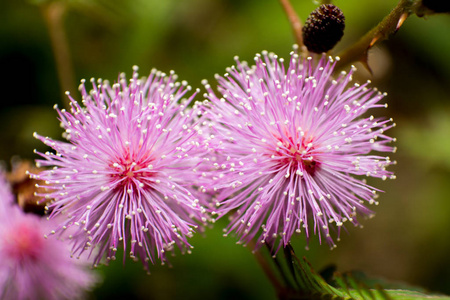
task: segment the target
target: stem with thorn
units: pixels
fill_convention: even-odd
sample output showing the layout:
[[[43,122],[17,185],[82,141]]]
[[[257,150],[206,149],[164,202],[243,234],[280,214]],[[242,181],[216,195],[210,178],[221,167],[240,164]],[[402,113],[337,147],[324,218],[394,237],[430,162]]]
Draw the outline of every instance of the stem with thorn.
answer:
[[[396,7],[374,28],[364,35],[360,40],[338,55],[340,59],[336,66],[337,69],[341,68],[354,61],[360,61],[370,70],[367,60],[368,51],[375,43],[387,39],[392,34],[396,33],[396,32],[413,11],[417,1],[411,0],[400,0]]]

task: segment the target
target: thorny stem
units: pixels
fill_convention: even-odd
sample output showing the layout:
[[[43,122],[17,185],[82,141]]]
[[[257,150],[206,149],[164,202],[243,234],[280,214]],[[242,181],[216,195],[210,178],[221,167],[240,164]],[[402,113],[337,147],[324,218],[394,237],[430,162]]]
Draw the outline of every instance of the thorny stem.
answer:
[[[302,23],[300,19],[291,4],[289,0],[279,0],[288,18],[292,28],[296,42],[300,48],[301,49],[305,48],[304,47],[302,33]]]
[[[61,1],[55,1],[42,5],[41,9],[45,20],[48,27],[52,48],[55,56],[56,64],[60,86],[63,94],[67,91],[71,92],[75,92],[76,88],[74,84],[74,72],[70,57],[70,53],[63,22],[66,6],[65,2]],[[68,110],[69,106],[69,102],[65,100],[61,100],[64,102],[64,105]],[[61,99],[65,99],[67,98],[64,94]]]
[[[357,42],[342,52],[337,55],[341,58],[336,65],[336,70],[341,68],[354,61],[360,60],[370,71],[367,61],[368,50],[378,42],[387,39],[392,34],[396,33],[402,24],[413,11],[414,7],[417,5],[417,1],[413,0],[400,0],[396,7],[375,27],[367,33]]]

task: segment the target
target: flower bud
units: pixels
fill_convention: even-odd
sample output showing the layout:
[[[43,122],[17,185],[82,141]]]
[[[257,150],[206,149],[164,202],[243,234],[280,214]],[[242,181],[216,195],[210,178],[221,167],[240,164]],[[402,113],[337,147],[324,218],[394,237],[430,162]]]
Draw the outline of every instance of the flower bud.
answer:
[[[341,10],[333,4],[323,4],[311,13],[307,19],[303,28],[303,36],[304,44],[309,51],[317,53],[326,52],[333,48],[342,37],[345,26],[345,18]]]

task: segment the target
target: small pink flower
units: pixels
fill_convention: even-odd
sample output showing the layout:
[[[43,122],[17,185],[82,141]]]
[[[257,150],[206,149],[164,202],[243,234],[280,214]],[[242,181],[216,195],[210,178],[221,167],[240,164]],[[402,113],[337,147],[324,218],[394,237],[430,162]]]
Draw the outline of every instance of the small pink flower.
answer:
[[[0,204],[1,208],[0,219],[0,299],[25,299],[29,300],[38,299],[49,299],[53,300],[64,299],[73,299],[82,297],[84,291],[92,287],[97,281],[96,276],[87,269],[86,263],[70,258],[70,250],[66,244],[56,239],[45,239],[44,235],[49,229],[51,223],[34,215],[25,213],[16,205],[12,201],[12,197],[5,182],[1,179],[0,186]]]
[[[220,96],[216,96],[208,83],[204,82],[211,105],[208,113],[213,137],[209,141],[221,155],[214,164],[219,179],[216,187],[219,191],[213,213],[221,217],[228,213],[233,215],[228,231],[237,233],[242,243],[247,243],[256,238],[259,245],[268,243],[276,247],[275,242],[279,241],[279,247],[287,245],[295,233],[304,232],[308,240],[313,233],[325,238],[331,246],[335,246],[331,233],[336,230],[338,238],[343,224],[347,221],[357,226],[357,214],[373,215],[365,205],[375,203],[377,189],[367,184],[362,177],[392,178],[396,177],[385,168],[392,164],[391,159],[371,152],[392,152],[396,149],[388,145],[394,139],[385,135],[385,131],[396,125],[389,120],[382,118],[366,117],[365,113],[371,108],[386,107],[379,102],[385,95],[367,87],[369,83],[349,85],[354,70],[333,77],[334,60],[323,56],[316,64],[311,59],[303,60],[293,51],[287,70],[275,54],[264,53],[255,57],[255,65],[250,67],[236,58],[237,65],[228,69],[224,77],[218,76]]]

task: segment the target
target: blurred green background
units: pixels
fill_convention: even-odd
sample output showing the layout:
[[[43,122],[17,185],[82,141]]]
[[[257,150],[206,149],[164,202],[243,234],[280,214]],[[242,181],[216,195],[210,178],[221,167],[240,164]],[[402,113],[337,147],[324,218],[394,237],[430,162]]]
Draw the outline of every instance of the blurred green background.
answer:
[[[389,108],[373,114],[392,116],[398,125],[388,133],[397,138],[398,152],[391,157],[399,162],[393,169],[398,177],[393,181],[370,181],[385,191],[379,198],[380,206],[374,207],[376,218],[362,221],[364,229],[348,228],[349,234],[343,233],[339,246],[333,252],[313,238],[308,251],[304,250],[304,236],[295,237],[294,246],[298,256],[306,256],[317,271],[333,263],[342,271],[360,269],[369,274],[422,286],[432,291],[450,294],[450,54],[450,15],[437,15],[422,19],[412,15],[397,34],[374,48],[370,55],[373,77],[360,67],[359,80],[371,79],[375,86],[388,93]],[[65,32],[71,56],[65,63],[73,66],[74,87],[82,78],[99,77],[114,81],[120,72],[131,74],[132,64],[140,65],[140,74],[145,75],[154,67],[166,72],[174,69],[182,80],[186,80],[194,87],[200,87],[200,81],[205,78],[212,82],[214,73],[224,73],[226,68],[234,63],[233,56],[238,55],[243,59],[251,61],[255,53],[267,49],[287,58],[294,40],[286,16],[277,0],[63,0],[66,11],[61,29]],[[0,5],[0,74],[2,86],[0,116],[0,160],[8,163],[14,155],[34,160],[33,148],[44,149],[32,136],[33,131],[53,137],[62,136],[53,106],[64,102],[45,16],[45,5],[41,1],[1,0]],[[224,219],[191,240],[195,248],[191,255],[178,255],[171,259],[173,267],[155,265],[148,277],[139,263],[127,262],[124,267],[120,260],[98,270],[105,279],[89,297],[93,299],[273,299],[276,295],[250,251],[236,244],[235,237],[222,238],[222,229],[227,225]],[[335,4],[342,9],[346,17],[345,36],[336,49],[345,48],[382,19],[397,3],[393,0],[336,0]],[[303,21],[317,5],[310,0],[291,0]]]

